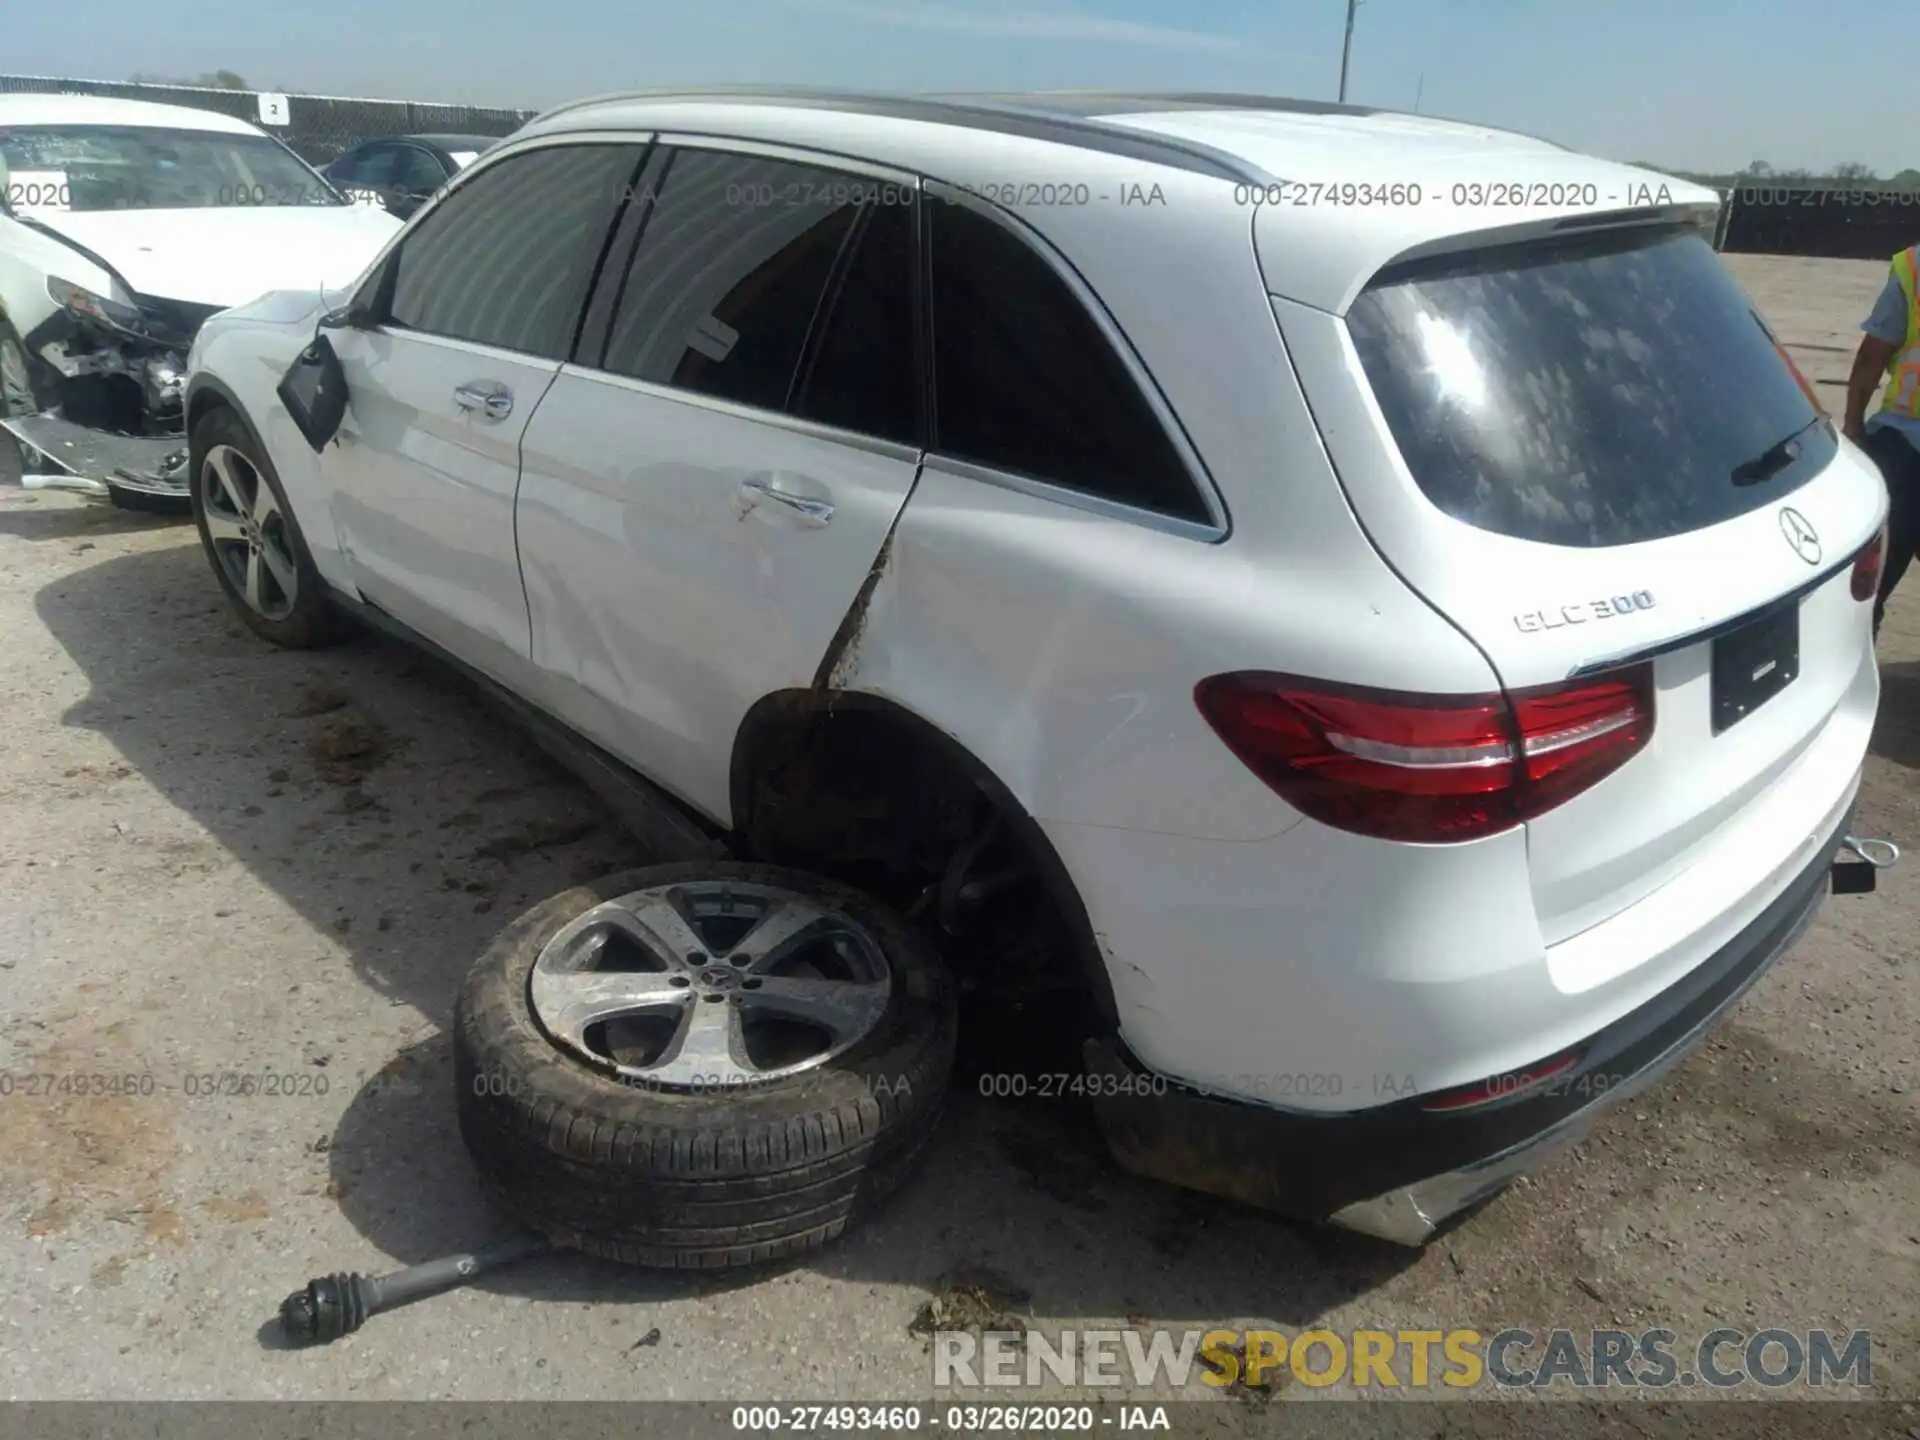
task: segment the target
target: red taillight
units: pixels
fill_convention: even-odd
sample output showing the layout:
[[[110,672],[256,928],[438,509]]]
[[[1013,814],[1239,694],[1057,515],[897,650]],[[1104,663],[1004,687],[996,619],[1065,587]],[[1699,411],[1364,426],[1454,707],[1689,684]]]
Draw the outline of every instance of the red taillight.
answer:
[[[1196,685],[1195,704],[1218,735],[1256,775],[1302,813],[1337,828],[1388,840],[1439,843],[1467,840],[1504,830],[1551,809],[1596,783],[1642,749],[1653,731],[1652,665],[1645,664],[1570,684],[1489,696],[1421,696],[1318,684],[1279,674],[1241,672],[1214,676]]]
[[[1851,596],[1856,601],[1865,601],[1875,598],[1879,587],[1886,557],[1887,534],[1885,526],[1856,558],[1851,573]]]
[[[1508,1073],[1453,1090],[1440,1092],[1422,1102],[1422,1108],[1428,1111],[1448,1112],[1472,1109],[1514,1099],[1537,1090],[1548,1082],[1573,1070],[1578,1063],[1582,1052],[1574,1050]]]

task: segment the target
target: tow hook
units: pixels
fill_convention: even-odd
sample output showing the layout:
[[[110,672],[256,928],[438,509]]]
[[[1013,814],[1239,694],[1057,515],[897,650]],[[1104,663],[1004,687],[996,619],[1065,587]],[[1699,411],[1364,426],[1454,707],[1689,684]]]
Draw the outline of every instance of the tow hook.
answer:
[[[1881,838],[1864,838],[1849,834],[1841,840],[1840,852],[1849,852],[1858,859],[1844,861],[1837,854],[1830,871],[1831,891],[1835,894],[1855,894],[1870,893],[1875,891],[1878,871],[1892,867],[1899,859],[1901,852],[1897,843]]]

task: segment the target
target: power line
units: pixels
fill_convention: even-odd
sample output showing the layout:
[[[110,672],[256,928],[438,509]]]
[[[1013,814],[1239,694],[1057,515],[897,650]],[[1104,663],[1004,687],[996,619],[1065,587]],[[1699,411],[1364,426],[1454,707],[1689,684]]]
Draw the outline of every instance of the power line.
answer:
[[[1338,101],[1344,104],[1347,98],[1348,78],[1353,35],[1357,8],[1364,0],[1348,0],[1338,96]]]

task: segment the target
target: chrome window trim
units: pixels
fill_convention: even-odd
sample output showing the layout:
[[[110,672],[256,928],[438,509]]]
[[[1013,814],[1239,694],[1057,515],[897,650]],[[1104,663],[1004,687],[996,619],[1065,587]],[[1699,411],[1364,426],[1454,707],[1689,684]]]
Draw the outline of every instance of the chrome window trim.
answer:
[[[663,384],[644,380],[570,361],[560,367],[561,375],[607,384],[650,398],[676,402],[718,414],[916,465],[925,458],[918,447],[832,426],[779,411],[768,410]]]
[[[1115,501],[1011,471],[1003,470],[931,451],[924,459],[925,470],[1032,496],[1078,510],[1203,543],[1218,543],[1228,538],[1229,530],[1221,525],[1190,521]]]
[[[913,172],[844,153],[784,143],[739,138],[703,131],[658,131],[652,138],[662,146],[732,153],[825,169],[839,170],[864,177],[886,180],[917,192],[922,189],[921,178]]]

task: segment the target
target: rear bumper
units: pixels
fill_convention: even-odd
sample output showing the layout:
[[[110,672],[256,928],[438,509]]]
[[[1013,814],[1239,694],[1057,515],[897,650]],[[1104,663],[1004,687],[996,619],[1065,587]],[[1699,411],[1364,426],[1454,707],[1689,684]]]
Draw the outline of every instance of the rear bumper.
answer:
[[[189,505],[186,437],[182,436],[132,436],[79,425],[50,412],[32,416],[0,420],[0,426],[59,468],[57,477],[36,477],[43,488],[69,489],[102,497],[117,489]]]
[[[1463,1112],[1429,1112],[1419,1098],[1338,1114],[1285,1111],[1223,1098],[1175,1084],[1141,1084],[1146,1072],[1115,1041],[1090,1041],[1086,1061],[1100,1081],[1095,1109],[1109,1146],[1126,1169],[1155,1178],[1410,1245],[1423,1243],[1440,1223],[1581,1140],[1607,1110],[1657,1081],[1691,1052],[1715,1022],[1810,925],[1827,893],[1831,869],[1851,818],[1851,806],[1809,861],[1774,900],[1731,939],[1667,990],[1587,1038],[1577,1067],[1514,1099]]]

